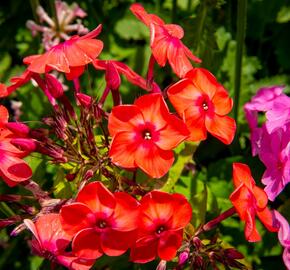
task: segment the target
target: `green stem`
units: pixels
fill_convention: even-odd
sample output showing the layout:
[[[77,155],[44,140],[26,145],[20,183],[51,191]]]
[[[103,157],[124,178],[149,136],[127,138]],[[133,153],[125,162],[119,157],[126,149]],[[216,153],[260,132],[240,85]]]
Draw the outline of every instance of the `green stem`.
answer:
[[[188,0],[187,7],[187,12],[190,13],[192,6],[192,0]]]
[[[39,21],[39,19],[36,13],[36,10],[39,5],[39,0],[30,0],[30,4],[32,11],[34,20],[37,22]]]
[[[157,0],[156,3],[156,9],[155,9],[157,14],[159,14],[161,9],[161,0]]]
[[[197,21],[199,22],[198,27],[196,33],[196,53],[198,56],[200,53],[200,47],[202,35],[203,30],[207,13],[207,5],[206,1],[202,1],[200,9],[198,16],[198,20]]]
[[[0,202],[0,208],[1,212],[7,216],[7,217],[14,216],[15,214],[11,208],[4,202]]]
[[[172,0],[172,22],[173,24],[176,20],[177,8],[177,0]]]
[[[246,32],[247,9],[247,0],[238,0],[237,21],[237,35],[236,39],[237,45],[236,49],[235,70],[234,96],[234,117],[237,124],[238,118],[239,103],[240,95],[241,80],[242,72],[242,63],[244,44]]]

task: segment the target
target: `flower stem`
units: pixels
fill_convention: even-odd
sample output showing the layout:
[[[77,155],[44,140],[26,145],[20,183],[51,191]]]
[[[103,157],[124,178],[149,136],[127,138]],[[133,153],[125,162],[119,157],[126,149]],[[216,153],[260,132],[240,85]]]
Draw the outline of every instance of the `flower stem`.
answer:
[[[238,2],[237,19],[237,36],[236,40],[237,44],[236,50],[235,69],[235,73],[234,94],[234,117],[237,124],[238,118],[239,103],[240,91],[241,84],[242,66],[243,51],[246,32],[247,9],[247,0],[239,0]]]

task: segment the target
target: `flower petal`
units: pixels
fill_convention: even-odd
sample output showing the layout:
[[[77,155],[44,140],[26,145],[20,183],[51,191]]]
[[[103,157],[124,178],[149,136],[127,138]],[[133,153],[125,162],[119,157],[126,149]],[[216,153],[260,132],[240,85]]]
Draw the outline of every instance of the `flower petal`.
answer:
[[[172,260],[176,255],[177,251],[180,247],[182,243],[182,236],[183,230],[178,230],[180,231],[168,231],[163,233],[159,240],[158,245],[158,256],[162,259],[168,261]]]
[[[267,229],[268,230],[272,232],[277,232],[279,228],[277,227],[280,227],[276,224],[273,211],[270,211],[267,207],[262,211],[257,211],[257,215],[261,221]]]
[[[102,256],[103,252],[100,245],[100,236],[93,230],[95,229],[85,229],[81,231],[74,237],[72,244],[72,249],[75,254],[80,257],[86,259],[96,259]]]
[[[114,196],[101,182],[97,181],[96,182],[92,182],[85,186],[79,193],[77,197],[76,201],[82,203],[86,205],[95,213],[101,213],[105,215],[106,217],[110,217],[112,214],[116,205],[116,202]]]
[[[161,149],[152,143],[152,146],[148,147],[144,146],[146,144],[141,144],[138,148],[135,153],[135,161],[138,167],[139,167],[146,173],[153,178],[159,178],[165,175],[169,170],[174,161],[174,155],[172,151],[166,151]]]
[[[255,182],[253,178],[252,177],[250,169],[248,166],[248,165],[241,163],[233,163],[233,181],[234,185],[236,188],[243,184],[244,184],[251,190],[252,190],[255,184]]]
[[[206,128],[210,133],[221,141],[226,144],[230,144],[235,136],[236,126],[235,120],[227,116],[223,116],[215,115],[212,118],[208,117],[205,118],[205,124]]]
[[[219,87],[218,87],[216,92],[214,96],[213,97],[212,102],[214,103],[214,107],[215,113],[221,116],[228,114],[231,110],[233,105],[233,101],[229,96],[226,90],[221,86]]]

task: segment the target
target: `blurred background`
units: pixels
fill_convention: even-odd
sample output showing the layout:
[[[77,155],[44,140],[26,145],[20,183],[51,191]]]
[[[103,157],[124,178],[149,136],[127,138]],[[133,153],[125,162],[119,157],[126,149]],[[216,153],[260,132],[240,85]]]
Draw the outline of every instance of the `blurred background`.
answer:
[[[197,206],[194,210],[195,224],[214,217],[231,206],[228,198],[233,190],[231,179],[231,162],[240,161],[249,164],[258,183],[265,168],[259,160],[251,156],[248,127],[243,112],[243,106],[257,91],[261,86],[286,85],[286,91],[289,95],[290,69],[290,0],[284,0],[154,0],[140,1],[148,12],[157,14],[167,23],[175,23],[183,27],[185,34],[183,41],[195,55],[203,60],[201,66],[210,70],[226,88],[235,101],[235,109],[232,115],[237,119],[238,127],[236,139],[230,147],[226,147],[213,138],[201,143],[194,157],[195,177],[188,173],[181,177],[174,191],[184,193]],[[135,1],[123,0],[82,0],[80,1],[65,1],[69,4],[76,3],[88,14],[82,20],[83,25],[92,31],[99,23],[103,24],[103,30],[99,37],[105,44],[100,59],[114,59],[125,63],[138,73],[145,77],[147,70],[150,53],[148,29],[131,14],[129,7]],[[21,60],[26,56],[44,52],[41,35],[32,36],[31,31],[25,26],[28,19],[40,24],[35,8],[40,4],[50,17],[54,16],[54,1],[24,0],[0,1],[0,82],[8,84],[11,77],[20,74],[26,69]],[[243,227],[238,218],[231,218],[223,222],[219,229],[220,237],[227,245],[237,247],[245,256],[245,263],[249,269],[284,269],[281,257],[282,249],[275,234],[268,233],[259,222],[258,229],[262,232],[263,242],[248,244],[244,238]],[[9,238],[13,226],[0,230],[0,269],[50,269],[48,263],[32,255],[26,241],[31,236],[26,232],[15,238]],[[0,103],[11,108],[19,104],[21,113],[18,119],[33,127],[45,115],[50,114],[50,107],[44,95],[29,83]],[[38,157],[30,157],[29,161],[42,185],[46,187],[57,186],[65,174]],[[81,79],[82,90],[89,95],[100,96],[105,86],[104,74],[88,67],[88,71]],[[94,269],[154,269],[156,262],[143,266],[129,264],[126,255],[119,258],[102,258]],[[155,67],[155,79],[162,89],[179,80],[168,67],[163,68]],[[125,97],[123,102],[130,102],[145,92],[122,79],[121,93]],[[288,186],[272,205],[287,217],[290,203]],[[17,188],[8,189],[4,182],[0,182],[0,194],[23,192]],[[13,208],[7,210],[1,205],[0,218],[5,218]],[[58,195],[65,191],[60,186]],[[109,101],[106,106],[111,106]]]

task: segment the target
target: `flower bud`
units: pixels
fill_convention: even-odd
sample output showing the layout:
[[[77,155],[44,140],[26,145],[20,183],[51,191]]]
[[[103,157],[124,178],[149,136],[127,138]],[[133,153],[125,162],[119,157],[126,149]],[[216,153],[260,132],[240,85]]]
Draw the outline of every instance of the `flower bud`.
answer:
[[[182,265],[186,263],[189,257],[189,252],[190,252],[189,248],[187,248],[179,254],[178,259],[178,265]]]
[[[58,98],[62,96],[64,91],[63,92],[63,87],[61,83],[60,83],[56,77],[50,74],[46,73],[45,76],[45,80],[47,87],[48,90],[52,96],[52,97],[57,99]]]
[[[82,93],[76,93],[76,97],[80,104],[85,108],[90,108],[90,107],[92,103],[92,97],[91,97],[88,95],[86,95]]]
[[[17,147],[24,151],[31,152],[35,150],[36,148],[36,144],[34,140],[26,138],[14,138],[16,139],[11,139],[11,144],[12,144]]]
[[[157,270],[166,270],[166,261],[165,260],[161,260],[156,269]]]
[[[231,248],[227,248],[229,249],[225,249],[224,252],[225,256],[230,259],[242,259],[244,258],[243,254],[236,250],[237,249]]]
[[[22,137],[26,137],[28,135],[29,131],[29,127],[26,125],[22,123],[16,122],[10,122],[5,124],[6,128],[7,128],[16,135]]]

